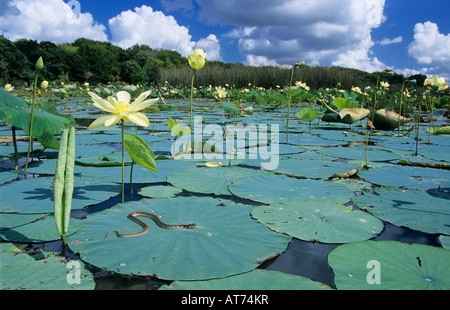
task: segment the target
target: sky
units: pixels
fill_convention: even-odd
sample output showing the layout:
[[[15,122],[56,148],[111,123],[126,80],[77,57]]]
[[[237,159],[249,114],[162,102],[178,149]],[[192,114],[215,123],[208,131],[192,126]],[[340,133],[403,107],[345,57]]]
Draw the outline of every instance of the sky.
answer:
[[[438,75],[450,81],[450,23],[448,19],[450,1],[445,0],[219,0],[129,0],[0,0],[0,34],[13,41],[22,38],[59,43],[70,43],[81,37],[110,42],[125,49],[136,44],[145,44],[149,47],[176,50],[185,57],[198,47],[207,52],[207,59],[258,66],[269,65],[291,66],[297,62],[305,61],[309,66],[338,66],[354,68],[370,72],[391,69],[407,77],[414,74]]]

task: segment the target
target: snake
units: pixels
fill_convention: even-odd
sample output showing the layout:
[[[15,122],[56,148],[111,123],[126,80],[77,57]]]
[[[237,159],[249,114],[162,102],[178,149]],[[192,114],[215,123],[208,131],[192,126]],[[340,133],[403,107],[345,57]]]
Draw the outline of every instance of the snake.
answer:
[[[136,218],[138,216],[142,216],[150,218],[154,220],[157,225],[163,228],[170,229],[175,229],[179,228],[184,229],[193,229],[196,225],[195,223],[191,224],[184,224],[170,225],[162,222],[158,216],[152,213],[141,211],[136,211],[129,213],[128,218],[139,225],[144,229],[140,232],[132,233],[122,234],[115,230],[110,230],[112,231],[107,232],[103,240],[111,233],[115,233],[117,237],[124,238],[141,236],[147,233],[149,229],[148,225],[142,221]]]

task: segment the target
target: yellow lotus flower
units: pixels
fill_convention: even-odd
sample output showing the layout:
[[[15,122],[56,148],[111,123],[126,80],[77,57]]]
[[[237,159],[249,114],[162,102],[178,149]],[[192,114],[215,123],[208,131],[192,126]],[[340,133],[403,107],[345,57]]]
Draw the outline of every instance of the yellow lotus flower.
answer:
[[[226,98],[227,96],[227,92],[225,88],[218,86],[220,87],[215,87],[215,93],[214,91],[215,97],[218,101],[219,100],[223,98]]]
[[[9,92],[10,92],[15,88],[10,84],[6,84],[4,87],[5,90]]]
[[[438,86],[438,91],[442,91],[448,88],[447,83],[444,78],[441,78],[436,75],[431,79],[426,79],[424,83],[424,86],[430,85],[431,86]]]
[[[94,121],[87,129],[92,129],[102,125],[109,127],[115,125],[122,119],[127,122],[132,122],[140,126],[147,127],[149,126],[149,120],[145,114],[138,112],[156,103],[159,99],[144,100],[151,94],[151,91],[143,92],[134,102],[130,104],[130,99],[131,97],[129,93],[125,91],[119,91],[117,94],[117,99],[111,96],[110,95],[106,101],[94,93],[89,91],[89,94],[94,101],[93,105],[101,110],[112,113],[111,115],[101,117]]]
[[[384,81],[380,82],[381,87],[382,87],[386,89],[388,89],[390,85],[388,82],[382,82]]]
[[[43,89],[47,89],[48,87],[48,81],[44,80],[43,82],[42,80],[41,87]]]
[[[197,71],[203,68],[205,64],[206,60],[206,53],[201,49],[195,49],[192,55],[188,55],[188,60],[189,64],[193,69]]]
[[[360,88],[361,87],[352,87],[352,89],[351,90],[356,93],[361,94],[362,94],[362,92]]]
[[[301,81],[298,81],[294,84],[299,87],[304,88],[304,89],[309,91],[310,89],[309,85],[308,87],[306,83],[302,83]]]

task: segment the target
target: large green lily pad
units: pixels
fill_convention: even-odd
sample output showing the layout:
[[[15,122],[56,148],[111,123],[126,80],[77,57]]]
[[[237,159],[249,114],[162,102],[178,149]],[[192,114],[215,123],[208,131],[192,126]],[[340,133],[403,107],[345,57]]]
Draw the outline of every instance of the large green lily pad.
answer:
[[[329,253],[328,261],[335,275],[335,284],[338,289],[379,290],[415,290],[450,289],[450,251],[441,248],[418,244],[409,244],[393,241],[364,241],[341,245]]]
[[[159,290],[328,290],[332,289],[328,285],[317,282],[304,277],[298,276],[277,271],[257,269],[246,273],[221,279],[215,279],[203,281],[176,281],[170,284],[170,286],[162,286]]]
[[[151,183],[166,182],[167,176],[176,171],[188,169],[194,167],[194,164],[177,160],[156,160],[156,166],[159,172],[154,172],[139,165],[135,164],[132,171],[132,183]],[[120,165],[115,167],[87,167],[83,173],[83,176],[101,177],[113,182],[121,183],[122,177],[122,168]],[[131,171],[131,166],[125,166],[125,182],[129,183]]]
[[[358,169],[359,165],[355,163],[351,163],[337,162],[322,160],[314,160],[292,159],[287,159],[285,160],[280,160],[278,167],[275,171],[281,173],[298,177],[328,179],[336,173],[340,173],[347,172],[353,169]]]
[[[68,238],[69,246],[75,253],[79,253],[82,260],[101,268],[124,274],[143,275],[152,275],[162,279],[175,280],[192,280],[220,278],[253,270],[270,257],[280,254],[286,249],[291,237],[276,233],[253,220],[250,216],[251,206],[232,203],[226,200],[219,200],[208,197],[178,197],[161,199],[145,199],[118,205],[113,208],[91,215],[85,220],[80,221],[82,227],[79,231]],[[145,211],[155,213],[167,224],[184,224],[197,223],[194,229],[165,229],[158,226],[150,219],[142,218],[149,225],[149,232],[139,237],[121,238],[111,234],[103,240],[108,231],[117,230],[123,233],[138,232],[142,228],[127,218],[128,214],[133,211]]]
[[[0,243],[0,289],[5,290],[85,290],[90,290],[94,289],[95,285],[92,274],[86,270],[84,263],[81,260],[71,261],[54,253],[48,253],[41,251],[36,253],[32,252],[26,252],[18,245],[10,243]]]
[[[54,207],[53,202],[53,177],[41,177],[39,178],[21,180],[4,185],[0,187],[0,212],[35,213],[40,213],[53,212]],[[72,209],[79,209],[91,205],[99,203],[108,199],[113,196],[120,194],[120,185],[112,183],[105,179],[90,177],[74,177],[74,190],[72,204]]]
[[[229,186],[230,192],[239,197],[255,201],[269,204],[287,200],[310,199],[328,199],[333,198],[336,202],[345,203],[349,201],[352,196],[354,196],[354,192],[346,186],[329,181],[323,181],[308,179],[298,179],[289,177],[282,175],[277,175],[270,173],[239,179]]]
[[[46,242],[61,239],[56,228],[55,220],[53,215],[46,215],[48,216],[43,216],[36,219],[31,223],[17,227],[12,228],[3,230],[0,233],[1,237],[6,241],[12,242],[31,243]],[[76,220],[71,218],[68,234],[72,234],[79,228],[76,224]],[[15,216],[20,218],[27,215],[15,214]],[[0,214],[0,219],[4,219],[3,214]]]
[[[383,223],[375,217],[362,211],[356,210],[351,206],[346,207],[329,200],[320,200],[304,199],[306,200],[286,201],[268,206],[263,206],[255,207],[252,211],[252,216],[262,223],[269,227],[274,231],[287,234],[299,239],[310,241],[316,241],[324,243],[343,243],[366,240],[374,237],[382,231],[384,227]]]
[[[441,187],[450,187],[450,171],[438,169],[417,167],[409,166],[390,165],[366,170],[362,170],[359,174],[359,176],[367,181],[380,185],[411,188],[416,189],[427,189]]]
[[[398,226],[402,226],[432,234],[438,233],[450,235],[450,213],[449,204],[450,194],[445,192],[433,191],[428,191],[400,189],[377,189],[376,194],[366,194],[355,197],[351,200],[361,208],[368,211],[377,217]]]
[[[360,146],[346,147],[335,147],[325,148],[318,150],[318,154],[319,153],[336,158],[348,159],[353,160],[365,160],[365,145],[358,145]],[[371,146],[372,147],[368,147],[368,161],[390,161],[395,160],[400,158],[401,156],[392,152],[375,147]]]
[[[212,168],[204,167],[198,167],[184,170],[180,170],[171,174],[167,177],[167,181],[176,187],[184,189],[193,192],[220,195],[230,195],[228,189],[228,185],[235,183],[240,179],[246,177],[269,173],[267,172],[246,168],[236,167],[230,166],[232,167],[216,167]]]

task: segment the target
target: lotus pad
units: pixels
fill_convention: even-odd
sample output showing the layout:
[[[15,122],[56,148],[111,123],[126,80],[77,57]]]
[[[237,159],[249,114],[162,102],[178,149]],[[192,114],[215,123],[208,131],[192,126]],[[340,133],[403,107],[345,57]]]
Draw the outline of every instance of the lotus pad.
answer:
[[[365,159],[365,146],[356,146],[354,147],[339,147],[325,148],[318,151],[318,152],[331,157],[347,159],[355,159],[353,160],[361,159],[361,160]],[[401,156],[385,150],[374,148],[368,147],[368,161],[389,161],[401,158]]]
[[[179,197],[160,199],[145,199],[118,205],[113,208],[91,215],[85,220],[81,221],[82,228],[76,233],[68,238],[69,247],[85,261],[101,268],[124,274],[145,275],[153,275],[161,279],[178,280],[194,280],[224,277],[252,270],[267,259],[284,251],[291,240],[289,236],[278,234],[253,220],[250,216],[251,207],[206,197]],[[184,224],[197,223],[194,229],[167,229],[159,227],[151,219],[140,217],[149,225],[149,232],[139,237],[121,238],[112,233],[103,241],[106,231],[117,230],[123,233],[137,232],[143,229],[126,217],[133,211],[145,211],[155,213],[167,224]]]
[[[239,179],[229,186],[230,192],[237,196],[255,201],[269,204],[279,202],[285,200],[308,199],[325,199],[333,197],[336,202],[347,203],[355,193],[343,185],[327,181],[322,181],[307,179],[300,179],[292,178],[282,175],[277,175],[268,173],[258,175],[254,177]]]
[[[49,215],[38,218],[36,215],[36,219],[31,223],[10,229],[5,229],[0,232],[1,237],[6,241],[13,242],[31,243],[44,242],[56,240],[60,239],[60,235],[58,233],[55,224],[55,220],[53,215]],[[68,234],[72,234],[79,228],[76,223],[76,219],[71,219],[70,221]],[[15,216],[20,218],[26,216],[22,214],[15,214]],[[4,215],[0,214],[0,219],[2,219]]]
[[[18,181],[0,187],[0,212],[37,213],[53,212],[54,208],[53,203],[53,177],[37,178]],[[90,177],[75,177],[74,190],[72,204],[72,209],[79,209],[91,205],[99,203],[113,196],[120,194],[120,185],[108,182],[108,180]]]
[[[176,187],[190,191],[200,193],[220,195],[229,195],[228,186],[229,185],[237,182],[237,180],[244,177],[255,176],[262,174],[266,174],[266,172],[246,168],[234,167],[215,167],[213,168],[201,167],[182,170],[173,173],[167,177],[167,181]]]
[[[255,207],[252,211],[252,216],[275,231],[287,234],[299,239],[310,241],[318,241],[324,243],[343,243],[366,240],[374,237],[383,230],[383,224],[379,219],[364,212],[340,205],[328,200],[317,200],[305,199],[307,200],[288,201],[282,202],[268,206]]]
[[[357,204],[360,208],[367,210],[377,217],[398,226],[402,226],[432,234],[437,233],[450,235],[450,215],[449,204],[450,194],[444,192],[434,191],[427,191],[399,189],[391,189],[381,190],[376,190],[379,195],[369,194],[363,195],[353,198],[353,202]]]
[[[392,241],[364,241],[341,245],[329,253],[328,261],[335,275],[335,284],[338,289],[395,290],[411,290],[450,289],[450,251],[441,248],[417,244],[409,244]]]
[[[411,188],[418,189],[427,189],[441,187],[450,187],[450,171],[437,169],[405,166],[383,166],[383,167],[366,170],[362,170],[359,174],[360,177],[368,181],[379,185]]]
[[[0,289],[5,290],[21,289],[36,290],[68,290],[81,289],[83,290],[94,289],[95,285],[92,274],[84,268],[84,263],[78,260],[72,261],[73,265],[65,258],[58,256],[53,253],[47,253],[43,252],[37,253],[29,253],[24,251],[17,246],[11,243],[0,243]],[[74,281],[79,279],[79,284]]]
[[[215,279],[204,281],[194,281],[190,282],[184,281],[175,281],[169,286],[162,286],[160,290],[330,290],[331,288],[327,285],[302,277],[277,271],[257,269],[243,274],[242,274],[220,279]]]
[[[139,194],[146,197],[159,198],[167,198],[172,197],[182,192],[182,190],[172,186],[166,185],[167,186],[162,185],[160,186],[150,186],[140,189]]]
[[[292,159],[285,160],[281,160],[276,171],[284,174],[297,176],[299,177],[314,178],[318,178],[327,179],[336,173],[340,173],[347,172],[353,169],[358,169],[359,165],[355,163],[355,164],[328,161],[314,160]]]

